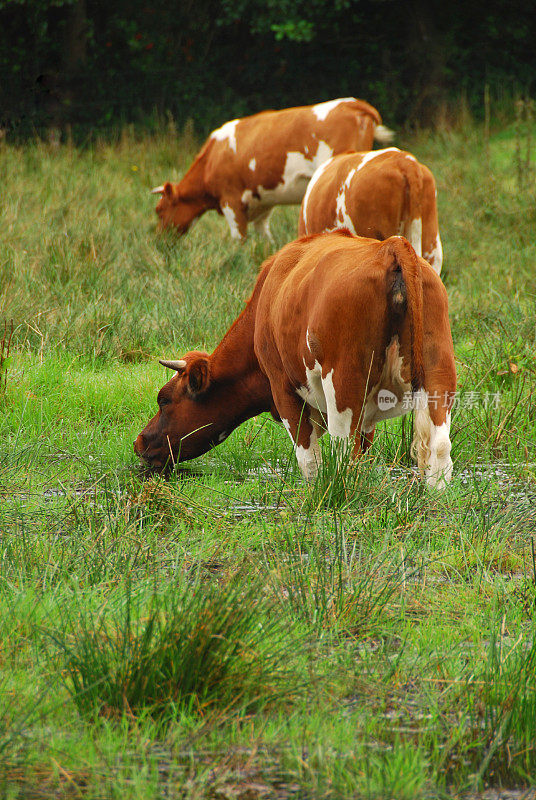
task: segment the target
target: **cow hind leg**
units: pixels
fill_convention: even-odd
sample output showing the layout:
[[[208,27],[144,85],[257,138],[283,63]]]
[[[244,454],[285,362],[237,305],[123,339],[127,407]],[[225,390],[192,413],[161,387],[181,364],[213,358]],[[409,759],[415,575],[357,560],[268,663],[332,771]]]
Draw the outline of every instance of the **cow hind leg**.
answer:
[[[414,396],[414,437],[411,449],[413,457],[416,458],[421,475],[429,486],[441,490],[445,489],[451,478],[453,466],[451,457],[450,426],[450,411],[439,396],[439,392],[429,393],[421,388]]]
[[[273,394],[275,404],[281,420],[293,443],[296,457],[300,470],[307,481],[315,480],[321,461],[321,454],[319,444],[319,425],[311,418],[309,406],[296,396],[292,390],[281,389]]]
[[[222,198],[220,205],[222,213],[226,220],[230,230],[232,238],[243,242],[246,237],[248,220],[240,202],[234,202],[231,200]]]
[[[360,437],[360,447],[362,453],[366,452],[371,445],[373,441],[375,430],[373,427],[372,430],[365,432],[361,430]]]
[[[262,235],[272,244],[274,244],[274,239],[270,229],[270,218],[273,208],[269,208],[268,210],[254,220],[254,228],[257,233]]]
[[[364,404],[366,389],[366,382],[355,382],[351,390],[339,374],[331,370],[322,380],[322,386],[327,408],[327,428],[331,438],[339,441],[340,445],[337,448],[338,455],[342,458],[351,446],[352,455],[355,460],[371,445],[374,434],[374,428],[366,432],[362,430],[362,426],[364,414]]]
[[[411,220],[407,226],[407,231],[406,236],[407,237],[418,256],[422,256],[422,222],[421,217]]]
[[[423,256],[430,264],[436,273],[440,275],[443,261],[443,253],[441,239],[438,230],[435,237],[429,241],[423,242]]]
[[[423,168],[423,184],[422,207],[423,229],[422,243],[423,251],[422,255],[427,260],[438,275],[441,273],[443,258],[443,254],[441,240],[439,233],[435,182],[431,173],[425,168]]]

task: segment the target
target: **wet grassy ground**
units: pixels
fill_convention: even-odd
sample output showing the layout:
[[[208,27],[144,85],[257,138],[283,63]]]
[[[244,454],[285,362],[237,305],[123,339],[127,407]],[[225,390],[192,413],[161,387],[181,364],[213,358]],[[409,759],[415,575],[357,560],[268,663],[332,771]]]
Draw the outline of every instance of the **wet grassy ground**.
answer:
[[[0,417],[0,774],[5,797],[216,798],[311,797],[422,798],[480,796],[507,786],[511,797],[533,783],[536,770],[536,646],[534,642],[536,446],[535,197],[533,177],[520,187],[515,176],[514,130],[504,127],[493,134],[487,159],[480,129],[414,137],[397,143],[413,152],[435,172],[461,399],[453,419],[454,480],[443,496],[424,491],[409,463],[409,423],[380,426],[370,455],[358,470],[341,474],[325,442],[326,469],[312,489],[302,484],[285,432],[267,416],[250,421],[213,452],[181,469],[168,481],[142,478],[131,448],[136,435],[156,409],[156,392],[168,377],[156,358],[176,358],[191,347],[213,348],[240,310],[269,247],[253,236],[244,247],[231,242],[223,219],[209,213],[185,239],[155,235],[151,186],[181,175],[196,146],[169,131],[150,139],[127,131],[114,143],[97,142],[83,149],[32,144],[0,149],[0,172],[6,191],[0,201],[0,319],[14,319],[15,329]],[[279,247],[295,235],[298,209],[277,209],[272,226]]]

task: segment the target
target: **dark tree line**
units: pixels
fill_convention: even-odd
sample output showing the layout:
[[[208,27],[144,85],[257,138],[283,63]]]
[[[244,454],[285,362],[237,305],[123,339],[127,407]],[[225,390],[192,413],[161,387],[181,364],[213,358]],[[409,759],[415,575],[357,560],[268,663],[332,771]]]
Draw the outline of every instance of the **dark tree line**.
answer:
[[[463,94],[474,108],[482,107],[483,90],[530,93],[536,73],[536,4],[531,0],[471,2],[433,0],[213,0],[0,0],[0,124],[18,133],[54,126],[106,127],[117,122],[142,120],[154,112],[171,112],[180,123],[193,116],[200,133],[232,116],[348,95],[364,97],[379,108],[388,124],[410,122],[428,125],[441,108],[454,107]]]

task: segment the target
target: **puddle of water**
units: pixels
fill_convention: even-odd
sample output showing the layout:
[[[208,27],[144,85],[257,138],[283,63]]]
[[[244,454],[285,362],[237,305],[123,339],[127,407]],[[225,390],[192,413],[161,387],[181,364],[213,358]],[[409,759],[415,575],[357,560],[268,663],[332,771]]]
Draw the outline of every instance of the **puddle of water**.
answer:
[[[478,463],[473,467],[455,471],[454,475],[463,486],[471,487],[475,482],[478,484],[492,482],[496,483],[501,491],[500,502],[514,505],[520,510],[529,509],[536,517],[536,483],[528,478],[524,479],[511,475],[513,468],[536,468],[536,463],[515,462],[511,464],[503,461],[491,463]],[[228,515],[239,517],[249,516],[259,513],[276,513],[286,509],[286,505],[266,504],[252,502],[231,505],[227,511]],[[281,463],[276,466],[260,466],[248,471],[247,476],[258,478],[280,480],[288,469],[287,465]],[[416,466],[410,467],[391,467],[387,469],[393,485],[398,486],[420,477]],[[377,467],[378,474],[385,474],[385,468]]]
[[[499,501],[503,504],[510,504],[514,506],[520,511],[530,510],[531,514],[536,516],[536,481],[528,477],[522,478],[511,473],[516,468],[536,468],[536,462],[512,462],[499,461],[492,463],[477,462],[473,467],[467,467],[460,470],[455,467],[453,478],[459,481],[461,485],[468,488],[475,484],[495,483],[500,491]],[[411,468],[393,467],[389,468],[389,474],[395,485],[405,482],[419,475],[417,467],[413,465]],[[495,507],[495,503],[490,506],[490,510]]]
[[[518,510],[536,518],[536,481],[529,477],[521,478],[511,473],[515,469],[536,469],[536,462],[517,462],[510,464],[504,460],[492,463],[479,463],[461,470],[455,470],[455,477],[463,486],[470,487],[475,483],[480,484],[491,482],[496,483],[500,492],[498,500],[502,504],[511,504]],[[258,514],[276,515],[289,509],[285,504],[240,501],[229,505],[223,514],[238,520]],[[87,497],[88,501],[92,501],[95,490],[95,484],[88,486],[79,486],[67,489],[51,487],[43,491],[41,496],[46,501]],[[280,481],[288,471],[288,463],[279,461],[277,464],[261,465],[251,469],[246,473],[249,478],[260,478],[267,483]],[[392,467],[386,469],[394,488],[418,477],[417,467]],[[192,470],[184,470],[184,477],[196,477],[200,474]],[[123,493],[120,489],[109,490],[118,500]],[[378,473],[385,476],[385,467],[378,467]],[[25,495],[21,494],[19,498],[24,499]]]
[[[247,518],[260,513],[267,515],[276,515],[287,508],[286,506],[274,504],[250,503],[244,503],[240,504],[231,504],[224,516],[230,516],[234,519],[238,520],[243,518]]]
[[[76,487],[78,488],[67,490],[54,488],[50,488],[44,491],[42,496],[46,500],[53,500],[61,498],[80,497],[88,495],[92,492],[93,487]]]
[[[262,478],[266,479],[275,478],[282,478],[290,471],[290,465],[286,462],[277,462],[275,465],[271,464],[262,464],[250,469],[246,473],[247,476],[253,478]]]

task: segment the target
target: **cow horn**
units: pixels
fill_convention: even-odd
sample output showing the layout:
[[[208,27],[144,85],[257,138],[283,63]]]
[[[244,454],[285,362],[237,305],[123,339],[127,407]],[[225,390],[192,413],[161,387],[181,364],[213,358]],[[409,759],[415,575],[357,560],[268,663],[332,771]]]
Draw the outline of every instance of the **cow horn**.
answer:
[[[169,361],[163,360],[159,360],[160,364],[167,368],[175,370],[178,372],[182,371],[187,366],[187,362],[185,360]]]
[[[164,185],[159,185],[161,186],[156,187],[151,190],[151,194],[163,194],[164,190]]]

